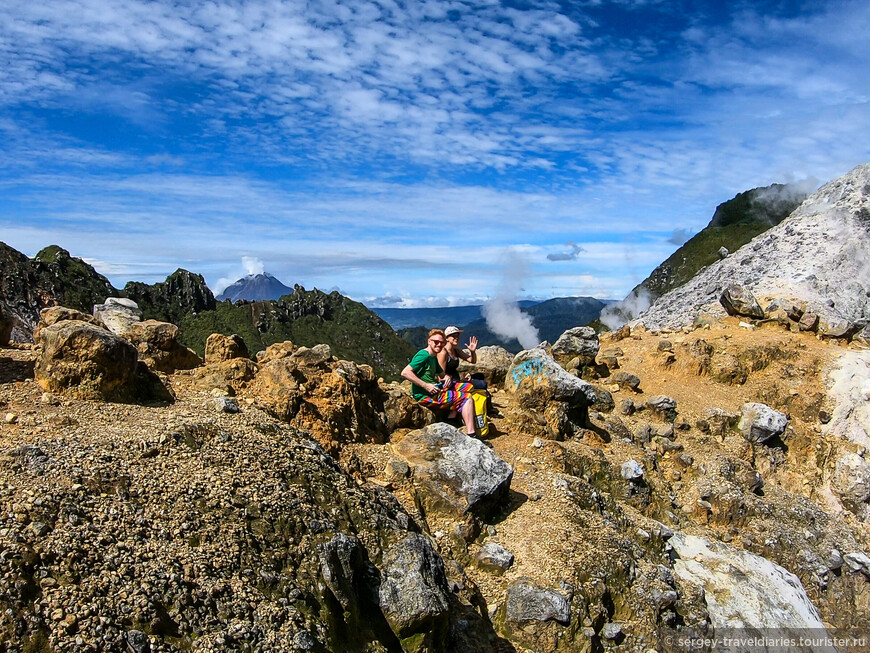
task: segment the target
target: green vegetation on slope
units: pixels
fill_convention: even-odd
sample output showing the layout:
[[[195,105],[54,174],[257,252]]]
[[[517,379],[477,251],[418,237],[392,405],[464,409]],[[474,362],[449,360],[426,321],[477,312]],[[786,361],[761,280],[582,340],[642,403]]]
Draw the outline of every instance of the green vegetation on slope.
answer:
[[[395,379],[416,351],[414,347],[397,336],[389,325],[361,304],[334,292],[327,294],[315,289],[309,292],[297,285],[292,293],[274,301],[248,302],[218,302],[215,309],[185,316],[179,323],[182,343],[203,355],[206,340],[211,333],[238,334],[243,338],[252,353],[278,342],[289,340],[298,345],[311,346],[323,343],[328,344],[336,357],[371,365],[378,373],[389,379]]]
[[[628,297],[637,296],[641,289],[648,291],[654,299],[689,281],[703,268],[719,260],[719,249],[723,246],[733,253],[758,235],[785,219],[807,197],[806,193],[794,187],[780,184],[774,184],[767,187],[753,189],[739,194],[732,199],[719,205],[707,226],[683,245],[653,271],[648,278],[632,290]]]
[[[94,304],[104,302],[107,297],[117,295],[117,291],[105,277],[96,272],[94,268],[81,259],[72,257],[68,251],[56,245],[51,245],[41,250],[32,260],[39,278],[39,286],[50,290],[58,304],[88,313],[92,312]]]

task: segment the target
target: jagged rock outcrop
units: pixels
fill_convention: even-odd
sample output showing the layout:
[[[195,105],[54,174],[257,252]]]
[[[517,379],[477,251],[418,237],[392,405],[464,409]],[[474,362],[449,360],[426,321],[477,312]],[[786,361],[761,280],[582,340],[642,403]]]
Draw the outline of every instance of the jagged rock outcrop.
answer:
[[[118,292],[107,279],[98,273],[85,261],[71,256],[66,250],[54,245],[44,248],[32,259],[5,244],[0,242],[0,308],[12,322],[11,339],[20,342],[32,342],[32,334],[39,320],[40,309],[61,305],[89,313],[93,305]]]
[[[179,268],[162,282],[150,285],[139,282],[128,282],[123,289],[123,296],[135,301],[142,311],[144,317],[168,322],[179,325],[186,316],[195,315],[203,311],[213,311],[216,306],[215,298],[202,276]]]
[[[206,342],[204,359],[206,364],[210,364],[219,363],[237,358],[249,358],[250,356],[248,349],[242,337],[237,334],[226,335],[215,333],[210,335]]]
[[[379,385],[371,367],[335,358],[327,345],[318,345],[314,347],[296,347],[291,355],[267,361],[259,366],[256,377],[244,393],[274,416],[309,432],[329,451],[336,452],[347,442],[377,441],[383,442],[387,436],[384,406],[386,395]]]
[[[567,372],[542,347],[523,351],[515,356],[505,382],[505,389],[514,396],[518,410],[515,416],[522,428],[530,434],[557,440],[572,436],[585,426],[587,407],[599,400],[592,385]]]
[[[657,300],[638,320],[650,328],[679,327],[691,324],[700,313],[723,314],[717,298],[728,283],[737,283],[749,290],[759,299],[780,297],[804,306],[807,312],[826,317],[830,321],[843,320],[862,327],[870,317],[870,274],[865,263],[870,256],[870,163],[857,167],[842,177],[827,183],[806,199],[786,220],[759,235],[725,259],[713,263],[683,285],[672,290]]]

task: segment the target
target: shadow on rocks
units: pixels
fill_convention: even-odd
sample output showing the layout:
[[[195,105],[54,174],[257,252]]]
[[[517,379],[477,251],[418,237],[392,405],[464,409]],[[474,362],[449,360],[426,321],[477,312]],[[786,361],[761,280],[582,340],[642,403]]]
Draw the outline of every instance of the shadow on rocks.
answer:
[[[530,499],[528,495],[509,488],[508,493],[502,502],[487,521],[489,523],[495,525],[505,520],[514,512]]]
[[[34,378],[34,361],[20,361],[5,357],[0,357],[0,383],[5,384]]]

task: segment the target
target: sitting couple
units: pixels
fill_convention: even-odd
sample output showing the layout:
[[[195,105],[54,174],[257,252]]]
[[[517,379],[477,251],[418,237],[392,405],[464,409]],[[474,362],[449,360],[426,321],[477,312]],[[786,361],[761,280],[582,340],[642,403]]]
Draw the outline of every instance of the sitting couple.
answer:
[[[412,382],[412,397],[422,405],[435,409],[451,410],[450,417],[461,414],[468,435],[475,435],[475,409],[470,394],[475,388],[486,389],[486,382],[482,379],[468,379],[460,381],[458,371],[459,359],[476,362],[477,338],[473,336],[468,340],[468,353],[459,347],[459,337],[462,331],[453,325],[445,330],[435,329],[429,330],[427,347],[419,351],[402,371],[400,376]]]

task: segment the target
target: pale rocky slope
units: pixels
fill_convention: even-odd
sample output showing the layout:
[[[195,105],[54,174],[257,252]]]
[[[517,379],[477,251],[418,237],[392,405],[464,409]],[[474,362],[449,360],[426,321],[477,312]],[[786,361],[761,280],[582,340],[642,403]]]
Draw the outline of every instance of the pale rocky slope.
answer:
[[[804,304],[809,311],[864,326],[870,318],[870,163],[857,167],[844,176],[826,184],[808,198],[784,221],[761,234],[741,248],[701,271],[690,281],[659,298],[637,321],[653,328],[689,325],[701,313],[724,314],[717,300],[725,286],[733,282],[747,287],[761,300],[779,297]]]

